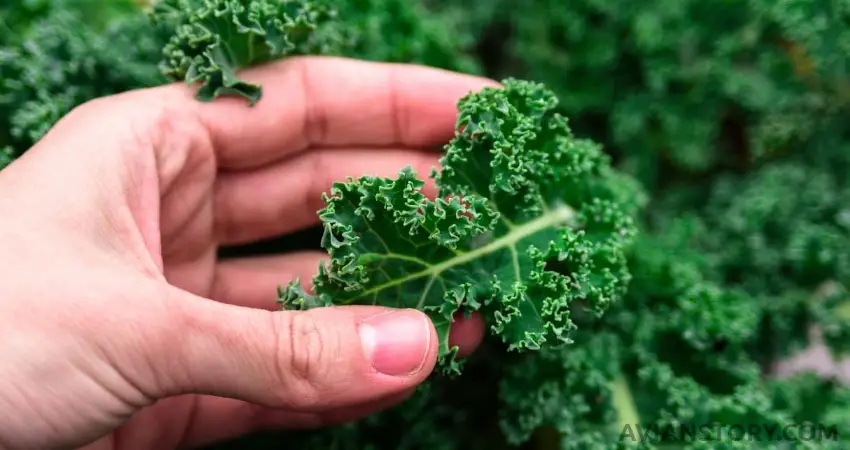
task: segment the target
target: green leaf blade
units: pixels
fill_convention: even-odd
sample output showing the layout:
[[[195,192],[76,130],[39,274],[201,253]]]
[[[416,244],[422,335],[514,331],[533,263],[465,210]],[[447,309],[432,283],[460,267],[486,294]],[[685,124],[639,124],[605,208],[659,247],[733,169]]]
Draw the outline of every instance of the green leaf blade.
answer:
[[[629,277],[623,252],[636,230],[631,215],[637,206],[627,205],[622,190],[634,188],[615,176],[598,146],[573,138],[565,119],[552,112],[556,101],[542,85],[508,79],[503,89],[488,89],[468,95],[459,104],[458,133],[448,146],[441,163],[442,171],[434,176],[439,192],[437,199],[427,198],[422,190],[424,183],[408,166],[395,179],[366,176],[335,184],[319,214],[325,228],[323,245],[331,257],[312,284],[320,302],[297,301],[287,296],[283,307],[300,307],[311,304],[368,304],[399,308],[414,308],[428,313],[438,327],[441,366],[457,372],[456,349],[449,346],[449,325],[457,314],[480,310],[494,335],[510,350],[525,351],[571,343],[577,327],[573,320],[574,310],[585,310],[587,316],[599,316],[624,293]]]
[[[185,82],[190,85],[200,83],[196,98],[208,102],[225,95],[236,95],[247,99],[252,106],[261,99],[262,86],[244,80],[236,74],[239,70],[289,56],[334,53],[342,47],[347,39],[341,23],[336,20],[336,9],[321,0],[162,0],[155,3],[150,16],[153,20],[171,29],[170,39],[163,49],[160,67],[162,74],[172,80]]]

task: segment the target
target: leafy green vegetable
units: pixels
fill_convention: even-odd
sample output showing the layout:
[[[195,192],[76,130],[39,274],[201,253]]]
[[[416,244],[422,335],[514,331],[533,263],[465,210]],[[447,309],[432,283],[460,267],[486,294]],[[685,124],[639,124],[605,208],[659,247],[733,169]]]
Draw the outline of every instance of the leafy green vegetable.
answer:
[[[337,29],[336,10],[322,0],[160,0],[153,4],[152,19],[175,30],[163,50],[163,59],[160,65],[162,72],[171,80],[184,80],[189,84],[200,82],[197,98],[204,101],[210,101],[222,95],[236,94],[247,98],[252,104],[260,99],[262,91],[260,86],[240,79],[237,75],[238,69],[293,55],[331,53],[344,43],[344,33]]]
[[[424,182],[408,169],[392,180],[367,176],[334,186],[320,215],[326,231],[322,242],[332,258],[314,280],[315,296],[303,293],[298,279],[280,292],[283,307],[307,308],[337,304],[365,303],[414,308],[429,312],[439,331],[441,343],[440,357],[449,356],[448,327],[459,310],[483,310],[492,330],[512,350],[533,350],[552,345],[570,343],[575,326],[571,318],[575,311],[599,316],[625,292],[629,279],[624,252],[635,231],[633,216],[640,198],[633,183],[610,168],[608,158],[595,143],[574,137],[565,118],[554,112],[557,98],[540,84],[508,79],[503,89],[487,89],[467,96],[459,102],[458,132],[441,161],[441,172],[433,174],[440,194],[436,200],[427,199],[421,190]]]
[[[470,73],[482,73],[482,68],[473,54],[474,37],[453,27],[446,14],[438,10],[424,7],[421,3],[407,0],[348,0],[334,3],[339,12],[338,16],[348,25],[346,29],[351,37],[351,47],[346,53],[355,55],[360,59],[385,62],[423,63],[433,67]]]

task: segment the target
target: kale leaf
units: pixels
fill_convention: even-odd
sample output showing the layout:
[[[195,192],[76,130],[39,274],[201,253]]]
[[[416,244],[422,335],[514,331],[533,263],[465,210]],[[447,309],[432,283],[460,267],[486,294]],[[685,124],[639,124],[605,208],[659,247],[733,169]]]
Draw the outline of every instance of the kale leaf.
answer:
[[[566,119],[554,111],[558,101],[550,91],[538,83],[509,79],[501,89],[487,88],[460,100],[456,136],[447,146],[438,172],[431,173],[440,192],[436,200],[427,199],[421,189],[424,182],[407,168],[394,179],[367,176],[335,184],[320,215],[325,231],[322,243],[332,257],[313,280],[314,296],[303,292],[298,279],[281,291],[280,301],[286,309],[360,303],[413,308],[428,312],[438,329],[440,338],[440,359],[454,369],[453,349],[448,346],[448,330],[456,312],[482,310],[494,333],[512,350],[531,350],[571,343],[576,326],[570,317],[578,313],[599,316],[625,293],[629,278],[624,251],[635,233],[634,215],[642,200],[636,183],[611,168],[608,158],[596,143],[573,136]]]
[[[308,54],[329,54],[337,51],[345,45],[346,39],[332,2],[320,0],[162,0],[154,3],[150,18],[171,30],[171,36],[164,48],[160,69],[169,79],[190,84],[201,83],[196,97],[203,101],[210,101],[220,96],[233,94],[243,96],[254,105],[262,96],[262,86],[240,79],[237,73],[240,69],[289,56]]]

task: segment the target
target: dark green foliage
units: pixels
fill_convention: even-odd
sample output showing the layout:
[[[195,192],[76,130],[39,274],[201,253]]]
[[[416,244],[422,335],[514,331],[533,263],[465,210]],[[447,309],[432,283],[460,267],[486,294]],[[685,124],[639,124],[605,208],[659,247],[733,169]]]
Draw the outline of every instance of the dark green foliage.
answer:
[[[478,74],[482,71],[477,60],[472,53],[473,36],[460,34],[446,19],[446,14],[435,11],[428,11],[418,2],[406,0],[348,0],[336,3],[340,16],[349,27],[353,40],[353,46],[347,53],[361,59],[388,62],[420,63],[445,69]]]
[[[239,69],[290,55],[322,53],[379,61],[414,62],[502,79],[523,78],[466,97],[459,105],[458,132],[448,145],[437,178],[442,200],[427,200],[417,191],[425,174],[401,173],[397,178],[339,180],[320,215],[325,229],[304,231],[332,254],[331,263],[316,276],[313,293],[283,287],[282,302],[299,307],[359,302],[369,295],[386,305],[420,305],[432,315],[443,339],[440,369],[405,403],[355,423],[314,431],[277,431],[222,444],[218,448],[280,448],[497,450],[522,449],[845,449],[850,438],[850,393],[845,376],[830,370],[789,372],[784,363],[819,343],[835,360],[850,352],[850,79],[850,0],[570,0],[337,0],[160,0],[149,14],[127,0],[18,0],[0,10],[0,168],[25,151],[70,109],[92,98],[173,80],[196,84],[201,101],[234,94],[259,102],[263,88],[240,80]],[[445,340],[452,312],[482,311],[490,327],[488,339],[461,367]],[[553,213],[570,210],[568,222],[548,225],[505,247],[486,247]],[[294,250],[300,238],[242,248],[242,253]],[[440,268],[439,276],[413,278],[422,264]],[[803,422],[812,422],[820,440],[799,434]],[[409,290],[376,289],[384,280]],[[390,253],[406,262],[384,265]],[[478,256],[454,265],[461,254]],[[385,253],[378,236],[394,250]]]
[[[848,15],[846,0],[824,1],[726,0],[722,1],[668,0],[636,2],[623,0],[491,0],[485,1],[441,0],[436,3],[467,19],[460,30],[478,35],[482,59],[495,77],[516,76],[542,81],[553,88],[561,100],[562,112],[572,119],[577,131],[609,146],[627,168],[651,186],[723,168],[744,166],[773,154],[793,151],[793,146],[810,136],[822,114],[846,104],[846,80],[840,75],[846,71],[846,26]]]
[[[27,20],[13,23],[11,39],[0,50],[0,145],[11,145],[17,154],[22,153],[38,140],[64,115],[77,106],[91,99],[132,89],[159,85],[165,80],[155,66],[164,41],[161,34],[130,0],[99,0],[80,2],[69,0],[49,1],[22,2],[28,9],[8,8]],[[30,11],[29,16],[20,11]]]

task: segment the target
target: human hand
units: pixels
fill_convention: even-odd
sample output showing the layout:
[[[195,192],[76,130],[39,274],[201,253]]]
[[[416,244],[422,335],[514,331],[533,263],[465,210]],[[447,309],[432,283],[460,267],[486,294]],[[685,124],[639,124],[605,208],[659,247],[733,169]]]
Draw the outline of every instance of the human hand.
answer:
[[[428,375],[436,362],[436,334],[427,317],[416,311],[363,307],[325,308],[302,312],[274,312],[276,287],[295,277],[311,278],[323,254],[311,252],[250,259],[217,261],[217,246],[259,240],[316,224],[321,197],[333,181],[366,174],[392,176],[407,164],[424,174],[437,163],[438,153],[427,149],[447,142],[453,132],[457,99],[493,82],[426,68],[326,58],[297,58],[245,72],[244,78],[264,85],[264,97],[254,108],[233,97],[206,104],[196,101],[190,89],[177,84],[104,98],[85,104],[64,118],[39,143],[0,174],[0,274],[0,327],[4,332],[0,345],[0,448],[84,447],[91,449],[157,449],[202,445],[268,427],[314,427],[355,419],[401,401]],[[480,342],[485,326],[477,315],[454,326],[451,339],[467,354]],[[371,338],[363,347],[360,335]]]

